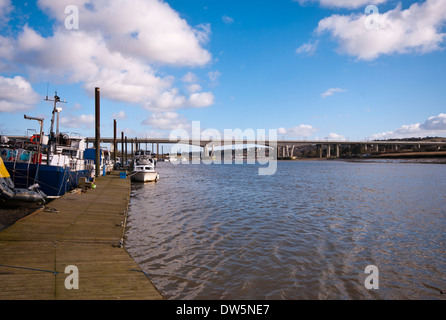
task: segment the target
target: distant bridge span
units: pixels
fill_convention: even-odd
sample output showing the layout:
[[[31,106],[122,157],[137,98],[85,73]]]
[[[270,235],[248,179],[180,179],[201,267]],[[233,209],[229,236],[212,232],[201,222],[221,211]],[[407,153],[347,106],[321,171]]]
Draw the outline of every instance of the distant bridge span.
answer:
[[[135,144],[147,143],[156,144],[156,154],[160,154],[159,144],[182,144],[200,147],[211,146],[217,147],[221,146],[242,145],[258,145],[276,148],[277,157],[289,157],[294,155],[294,148],[298,146],[312,145],[316,145],[319,157],[322,158],[324,149],[327,158],[332,156],[340,157],[340,146],[362,146],[366,152],[369,150],[379,152],[382,145],[385,149],[390,146],[393,150],[397,150],[403,146],[415,146],[418,150],[422,147],[441,147],[446,146],[446,141],[384,141],[368,140],[360,141],[338,140],[282,140],[272,141],[259,139],[255,140],[247,139],[228,139],[214,140],[183,139],[177,138],[173,139],[167,138],[128,138],[122,139],[122,134],[121,137],[116,137],[116,148],[123,150],[127,153],[127,147],[130,143],[132,152]],[[110,144],[112,147],[114,143],[114,138],[103,137],[99,139],[101,144]],[[96,141],[94,137],[87,137],[87,147]],[[29,139],[29,137],[23,136],[6,136],[10,138]]]
[[[126,137],[127,144],[136,143],[171,144],[176,144],[180,143],[194,146],[203,147],[207,145],[213,144],[217,146],[242,145],[258,145],[284,147],[288,146],[319,145],[336,145],[340,146],[345,145],[362,145],[377,146],[381,145],[394,146],[403,146],[407,145],[424,146],[446,146],[446,141],[387,141],[365,140],[361,141],[339,140],[281,140],[273,141],[257,139],[258,140],[244,139],[232,139],[210,140],[186,139],[154,138],[130,138]],[[113,144],[115,138],[101,137],[99,142],[106,144]],[[28,139],[31,137],[23,136],[13,136],[6,135],[6,137],[13,139]],[[95,139],[94,137],[86,137],[87,143],[94,143]],[[126,141],[121,141],[121,137],[117,137],[116,140],[117,145],[124,143]]]
[[[336,140],[279,140],[275,141],[263,140],[236,139],[230,140],[226,139],[216,140],[181,139],[157,138],[127,138],[127,143],[142,143],[165,144],[176,144],[180,143],[194,146],[203,147],[212,144],[220,146],[239,145],[256,145],[286,147],[284,146],[321,145],[368,145],[372,146],[381,145],[393,145],[397,146],[401,145],[434,146],[446,146],[446,142],[430,141],[362,141]],[[114,144],[114,138],[100,138],[101,143],[105,143]],[[91,143],[95,141],[95,138],[90,137],[86,140]],[[117,144],[122,144],[121,138],[116,138]]]
[[[159,144],[182,144],[200,147],[210,146],[212,145],[215,147],[237,145],[257,145],[273,147],[278,158],[294,157],[294,150],[296,146],[316,145],[319,158],[323,157],[324,150],[327,158],[333,157],[340,158],[340,146],[350,146],[359,145],[363,147],[365,151],[378,152],[384,147],[384,150],[389,147],[396,151],[403,146],[415,146],[418,150],[422,147],[431,146],[441,147],[446,145],[446,141],[442,142],[438,141],[359,141],[337,140],[282,140],[272,141],[266,140],[234,139],[208,140],[186,139],[150,138],[134,138],[122,140],[122,138],[116,138],[117,150],[121,144],[121,149],[127,150],[126,144],[131,143],[132,149],[135,144],[147,143],[156,144],[156,154],[160,154]],[[114,138],[101,138],[101,143],[110,143],[113,147]],[[86,143],[94,142],[94,138],[88,138]]]

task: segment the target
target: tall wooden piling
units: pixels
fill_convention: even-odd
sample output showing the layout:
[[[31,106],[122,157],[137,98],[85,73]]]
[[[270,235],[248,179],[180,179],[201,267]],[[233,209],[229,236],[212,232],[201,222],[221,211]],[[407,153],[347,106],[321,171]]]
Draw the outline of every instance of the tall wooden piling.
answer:
[[[124,134],[125,133],[121,132],[121,167],[123,167],[124,163]]]
[[[100,90],[97,86],[95,89],[95,143],[95,177],[99,177],[100,175]]]
[[[127,144],[128,146],[127,136],[125,136],[125,162],[124,162],[126,165],[127,161]]]
[[[116,164],[116,160],[117,156],[116,157],[117,149],[117,122],[115,118],[114,120],[114,134],[113,147],[114,153],[113,157],[114,161],[114,164]]]

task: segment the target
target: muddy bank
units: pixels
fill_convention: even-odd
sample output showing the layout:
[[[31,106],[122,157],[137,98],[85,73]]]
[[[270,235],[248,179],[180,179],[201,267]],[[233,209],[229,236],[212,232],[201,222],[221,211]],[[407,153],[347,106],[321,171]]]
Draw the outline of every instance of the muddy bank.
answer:
[[[391,157],[387,158],[381,157],[377,158],[373,158],[368,158],[346,159],[345,160],[345,161],[350,162],[365,162],[386,163],[410,163],[431,164],[446,164],[446,158],[403,158]]]
[[[34,212],[42,206],[35,204],[20,204],[8,203],[0,199],[0,231],[5,229],[12,225],[19,220]]]

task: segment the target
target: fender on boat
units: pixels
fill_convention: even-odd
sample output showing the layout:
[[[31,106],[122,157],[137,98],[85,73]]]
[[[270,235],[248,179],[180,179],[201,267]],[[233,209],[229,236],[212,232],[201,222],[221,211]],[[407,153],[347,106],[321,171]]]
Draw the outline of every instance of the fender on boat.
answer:
[[[6,200],[11,200],[25,202],[32,202],[30,203],[39,202],[44,202],[47,195],[40,190],[38,184],[33,185],[27,189],[17,188],[14,187],[14,184],[10,177],[9,173],[4,165],[3,161],[0,157],[0,197]]]

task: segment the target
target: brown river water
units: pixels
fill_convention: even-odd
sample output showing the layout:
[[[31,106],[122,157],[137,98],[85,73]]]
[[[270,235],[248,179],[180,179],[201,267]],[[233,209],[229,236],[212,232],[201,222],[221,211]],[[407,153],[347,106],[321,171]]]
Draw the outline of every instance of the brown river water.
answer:
[[[266,299],[446,299],[446,165],[392,162],[294,161],[279,161],[276,174],[269,176],[258,176],[258,165],[176,165],[169,163],[159,163],[157,169],[160,175],[159,183],[133,184],[132,188],[125,247],[166,299],[213,299],[261,300]],[[365,283],[369,274],[364,271],[369,264],[378,268],[379,289],[366,289]]]

